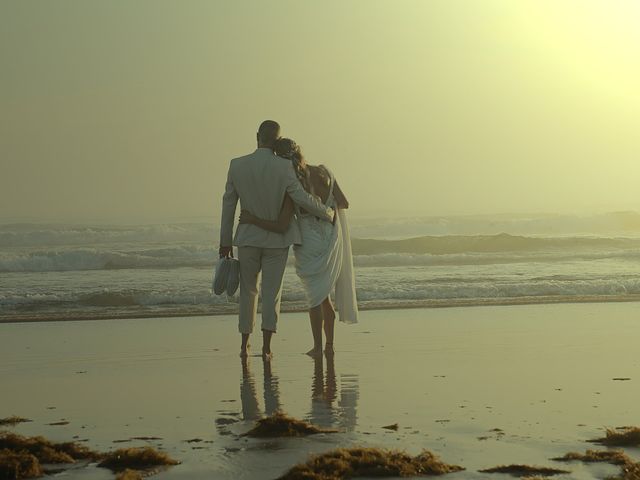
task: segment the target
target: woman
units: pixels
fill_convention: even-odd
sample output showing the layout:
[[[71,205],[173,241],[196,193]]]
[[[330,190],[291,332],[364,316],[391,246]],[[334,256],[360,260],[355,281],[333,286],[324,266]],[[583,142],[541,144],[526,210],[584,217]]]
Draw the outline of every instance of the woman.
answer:
[[[325,167],[307,165],[299,147],[292,139],[281,138],[277,142],[274,149],[278,156],[291,160],[297,175],[305,189],[311,193],[320,197],[324,204],[336,210],[336,220],[333,224],[320,220],[297,207],[289,197],[285,196],[278,221],[271,221],[259,218],[244,209],[241,213],[239,223],[250,223],[272,232],[282,233],[286,231],[294,214],[297,215],[302,236],[302,244],[294,246],[296,271],[304,286],[309,303],[309,313],[314,345],[308,354],[315,357],[322,355],[322,331],[326,336],[325,353],[331,355],[334,351],[334,327],[336,314],[331,298],[331,291],[336,290],[336,305],[340,314],[340,320],[349,323],[357,322],[357,308],[349,231],[344,210],[350,205],[331,172]]]

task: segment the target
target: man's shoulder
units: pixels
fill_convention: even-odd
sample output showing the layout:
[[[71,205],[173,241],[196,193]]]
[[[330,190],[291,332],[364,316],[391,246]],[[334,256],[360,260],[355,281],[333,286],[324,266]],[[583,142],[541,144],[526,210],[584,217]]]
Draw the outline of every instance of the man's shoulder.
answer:
[[[274,155],[266,155],[259,151],[257,151],[246,155],[234,158],[230,162],[229,170],[234,171],[238,173],[256,168],[262,168],[266,167],[272,174],[286,176],[288,173],[287,169],[292,169],[292,164],[290,160]]]
[[[254,153],[250,153],[242,156],[236,157],[231,159],[230,163],[231,165],[235,164],[242,163],[254,157]]]
[[[275,165],[276,165],[284,170],[285,170],[290,167],[292,167],[292,163],[291,160],[280,157],[276,155],[273,156],[273,161]]]
[[[252,159],[255,155],[253,153],[237,157],[231,159],[229,165],[229,172],[233,175],[238,174],[246,169],[251,163]]]
[[[231,159],[230,163],[242,163],[248,161],[259,159],[265,160],[273,163],[286,166],[291,163],[290,160],[285,159],[274,154],[268,154],[260,149],[242,156],[236,157]]]

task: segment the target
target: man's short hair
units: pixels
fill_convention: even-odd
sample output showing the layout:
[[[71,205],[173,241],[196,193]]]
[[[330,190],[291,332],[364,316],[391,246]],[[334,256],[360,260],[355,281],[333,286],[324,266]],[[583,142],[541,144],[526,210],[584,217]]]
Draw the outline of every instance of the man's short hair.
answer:
[[[260,125],[258,131],[258,139],[261,144],[267,146],[273,146],[278,138],[280,137],[280,125],[276,121],[270,120],[264,120]]]

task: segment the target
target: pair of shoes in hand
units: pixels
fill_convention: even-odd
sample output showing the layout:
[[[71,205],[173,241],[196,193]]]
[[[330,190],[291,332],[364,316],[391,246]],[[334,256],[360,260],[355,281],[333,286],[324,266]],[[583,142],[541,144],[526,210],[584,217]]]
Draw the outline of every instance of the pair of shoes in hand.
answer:
[[[228,296],[233,296],[236,292],[239,286],[239,262],[236,258],[221,257],[216,266],[212,286],[213,292],[217,295],[221,295],[226,292]]]

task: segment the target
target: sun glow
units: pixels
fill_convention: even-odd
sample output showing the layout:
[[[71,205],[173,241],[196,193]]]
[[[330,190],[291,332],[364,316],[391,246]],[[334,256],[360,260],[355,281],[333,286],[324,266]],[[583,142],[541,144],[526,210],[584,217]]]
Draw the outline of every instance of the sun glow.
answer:
[[[368,0],[311,2],[246,0],[236,2],[168,2],[73,2],[69,12],[53,2],[0,2],[0,58],[6,72],[0,91],[3,169],[0,178],[0,219],[156,219],[214,215],[213,200],[221,198],[228,160],[253,148],[256,124],[268,117],[280,121],[287,135],[301,142],[309,162],[330,164],[353,200],[352,211],[366,213],[441,215],[507,212],[584,212],[638,209],[640,94],[640,0]],[[380,193],[394,189],[393,199]]]
[[[614,101],[631,106],[640,104],[640,92],[637,87],[640,76],[640,30],[637,25],[640,20],[640,2],[623,0],[612,2],[585,0],[577,2],[530,2],[527,9],[518,9],[519,20],[515,25],[534,53],[548,64],[552,63],[560,76],[573,81],[580,87],[592,90],[594,94],[604,95],[607,101]]]

